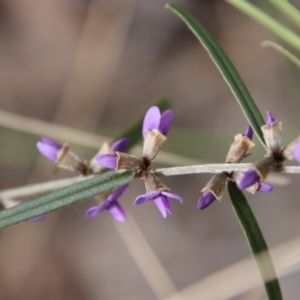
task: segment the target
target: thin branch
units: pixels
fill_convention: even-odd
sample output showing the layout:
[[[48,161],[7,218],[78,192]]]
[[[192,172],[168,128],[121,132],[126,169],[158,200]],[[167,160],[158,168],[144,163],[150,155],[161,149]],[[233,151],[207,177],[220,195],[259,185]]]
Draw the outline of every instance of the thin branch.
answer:
[[[198,165],[188,166],[178,167],[164,168],[158,169],[154,172],[158,175],[168,176],[179,175],[195,174],[200,173],[217,173],[226,172],[239,171],[244,172],[251,168],[252,164],[248,163],[244,164],[208,164]],[[300,168],[299,171],[300,173]]]
[[[156,169],[155,173],[160,176],[188,175],[189,174],[212,173],[231,172],[236,171],[245,172],[251,168],[252,164],[250,163],[245,163],[243,164],[209,164],[197,165],[178,167],[164,168]],[[29,196],[44,193],[58,189],[93,177],[94,176],[76,177],[56,180],[42,183],[9,189],[0,191],[0,198],[3,199],[9,198],[10,199]],[[296,174],[300,174],[300,166],[286,166],[282,172],[283,173]]]

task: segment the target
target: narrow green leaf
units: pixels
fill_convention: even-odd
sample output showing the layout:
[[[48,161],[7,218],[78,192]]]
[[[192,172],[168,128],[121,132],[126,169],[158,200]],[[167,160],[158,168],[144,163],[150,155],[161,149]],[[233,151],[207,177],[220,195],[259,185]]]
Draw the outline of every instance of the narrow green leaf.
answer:
[[[274,18],[271,17],[248,1],[240,0],[224,0],[241,11],[262,25],[290,45],[300,51],[300,36],[293,31],[287,27],[283,25]]]
[[[268,0],[273,6],[277,8],[279,12],[283,13],[287,18],[287,19],[292,21],[298,26],[300,26],[300,14],[299,10],[292,5],[292,4],[285,0]]]
[[[279,283],[273,264],[268,248],[256,219],[244,195],[237,187],[235,183],[229,181],[228,189],[232,204],[233,208],[243,230],[248,241],[250,247],[253,254],[264,283],[267,295],[270,300],[281,300],[282,296],[280,287]]]
[[[177,14],[188,26],[205,48],[216,65],[219,69],[225,80],[231,89],[242,109],[246,117],[263,145],[265,145],[265,143],[262,132],[260,127],[265,124],[264,120],[259,110],[256,105],[243,81],[235,68],[224,51],[202,24],[187,10],[179,4],[168,4],[167,7]]]
[[[125,152],[138,143],[142,137],[142,129],[144,116],[142,116],[138,121],[133,124],[130,128],[122,133],[116,140],[123,137],[127,137],[131,140],[130,141],[129,145],[123,150]],[[169,99],[165,98],[163,98],[155,104],[155,105],[159,107],[161,111],[163,111],[170,108],[170,103]]]
[[[58,190],[51,193],[23,203],[8,209],[6,209],[0,212],[0,228],[3,228],[49,212],[72,204],[84,200],[113,189],[130,182],[133,178],[134,174],[129,171],[119,173],[115,171],[110,171],[86,180]]]

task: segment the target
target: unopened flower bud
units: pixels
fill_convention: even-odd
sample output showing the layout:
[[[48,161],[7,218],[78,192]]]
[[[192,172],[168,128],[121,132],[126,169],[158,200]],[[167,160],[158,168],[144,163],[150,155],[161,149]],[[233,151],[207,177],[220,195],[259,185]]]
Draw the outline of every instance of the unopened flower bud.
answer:
[[[104,142],[101,147],[97,154],[96,154],[90,162],[89,167],[93,174],[97,174],[101,173],[102,170],[106,167],[101,164],[99,162],[97,158],[98,155],[103,154],[108,154],[113,155],[114,153],[114,151],[112,150],[107,142]]]
[[[215,197],[219,202],[222,197],[224,189],[226,185],[227,179],[227,175],[224,173],[220,173],[215,175],[211,178],[211,179],[205,186],[201,191],[202,192],[210,191]]]
[[[89,168],[92,173],[95,174],[101,173],[106,167],[106,165],[110,166],[107,168],[115,169],[116,167],[116,162],[117,158],[115,154],[115,151],[121,151],[127,147],[129,143],[129,139],[127,138],[121,138],[110,145],[106,142],[103,143],[100,149],[96,155],[94,156],[89,165]],[[108,157],[103,157],[99,159],[98,155],[103,155],[101,154],[111,155]],[[99,161],[103,161],[100,164]]]
[[[77,171],[83,174],[87,174],[87,167],[85,163],[75,154],[70,150],[67,144],[62,145],[50,138],[44,136],[37,144],[37,148],[42,155],[56,163],[58,167],[70,170],[71,171]]]
[[[199,210],[203,210],[204,209],[214,202],[216,199],[215,195],[209,190],[206,190],[201,197],[198,201],[198,202],[197,206]]]
[[[241,174],[241,172],[235,172],[235,179],[238,184],[239,189],[245,189],[249,192],[251,193],[255,193],[255,191],[264,191],[268,190],[268,191],[272,190],[268,185],[268,187],[261,182],[262,181],[266,178],[270,171],[273,165],[274,161],[273,157],[265,157],[259,161],[254,164],[253,165],[253,169],[248,170],[245,174]]]

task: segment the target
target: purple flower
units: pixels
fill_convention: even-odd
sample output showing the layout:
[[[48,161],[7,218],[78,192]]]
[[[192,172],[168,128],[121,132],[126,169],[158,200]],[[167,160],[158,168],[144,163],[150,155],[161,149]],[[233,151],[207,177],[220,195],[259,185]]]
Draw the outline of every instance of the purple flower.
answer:
[[[149,131],[158,131],[162,134],[166,136],[170,128],[172,122],[173,116],[173,114],[171,110],[167,110],[162,114],[161,115],[159,108],[156,106],[152,106],[154,107],[149,108],[144,118],[143,126],[143,130],[142,133],[145,140],[146,136],[146,132]]]
[[[97,206],[92,207],[87,210],[85,216],[88,218],[93,218],[95,217],[103,211],[108,210],[116,221],[120,222],[124,222],[127,218],[126,214],[124,210],[118,202],[118,198],[122,195],[127,188],[128,188],[129,184],[127,184],[122,186],[117,189],[111,194],[109,195],[103,203]]]
[[[248,125],[248,126],[244,134],[242,135],[248,137],[251,141],[253,137],[253,129],[251,125]]]
[[[197,206],[199,210],[203,210],[204,209],[214,202],[216,199],[215,195],[210,191],[208,190],[206,191],[205,191],[200,199],[199,198],[198,204]]]
[[[44,135],[38,143],[37,142],[37,147],[40,153],[48,159],[54,162],[58,161],[57,160],[59,151],[61,150],[63,146],[56,142],[56,141],[49,138],[45,136]]]
[[[104,167],[111,169],[116,169],[117,165],[117,155],[115,154],[100,154],[95,157],[95,158],[99,164],[103,166]]]
[[[267,117],[266,125],[270,126],[275,122],[275,118],[274,116],[270,111],[266,111]]]
[[[270,184],[262,182],[260,182],[260,177],[255,170],[251,169],[246,172],[239,183],[238,182],[238,187],[242,190],[246,189],[255,184],[258,183],[257,191],[264,192],[269,192],[273,190],[273,186]]]
[[[174,193],[170,193],[165,191],[154,191],[147,194],[145,194],[138,196],[134,202],[134,205],[137,205],[142,204],[151,200],[154,200],[155,203],[158,208],[162,214],[164,218],[166,218],[168,213],[171,215],[172,214],[172,210],[169,202],[168,197],[173,198],[177,200],[182,203],[182,198]]]
[[[260,177],[255,170],[251,169],[246,172],[239,183],[238,182],[238,187],[243,190],[251,186],[260,180]]]
[[[262,192],[269,192],[273,190],[273,186],[270,184],[263,182],[259,182],[259,187],[258,185],[257,191]]]
[[[99,154],[95,156],[96,161],[101,165],[104,167],[111,169],[116,169],[117,163],[117,155],[115,154],[108,154],[102,153],[104,154]],[[110,145],[111,150],[116,151],[121,151],[126,148],[129,144],[130,141],[129,138],[121,138]]]
[[[128,138],[122,138],[114,142],[110,145],[110,148],[114,151],[122,151],[129,145],[130,139]]]

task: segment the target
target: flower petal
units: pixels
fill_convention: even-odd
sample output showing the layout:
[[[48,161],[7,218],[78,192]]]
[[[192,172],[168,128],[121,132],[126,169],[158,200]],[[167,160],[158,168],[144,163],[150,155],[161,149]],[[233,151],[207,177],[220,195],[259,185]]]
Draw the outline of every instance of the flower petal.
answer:
[[[108,209],[108,210],[114,218],[116,221],[120,222],[124,222],[126,220],[127,216],[124,210],[118,202],[114,202],[116,203]]]
[[[251,125],[248,125],[248,126],[244,134],[242,135],[248,137],[251,141],[253,137],[253,129]]]
[[[166,136],[169,131],[170,128],[172,123],[173,118],[173,114],[171,110],[166,110],[161,116],[159,127],[159,130],[162,134]]]
[[[297,162],[300,163],[300,138],[299,138],[296,145],[294,149],[294,157]]]
[[[85,216],[87,218],[93,218],[97,216],[104,210],[107,205],[108,204],[104,203],[98,206],[94,206],[90,208],[86,211]]]
[[[175,199],[182,203],[183,201],[183,200],[179,195],[172,193],[163,191],[162,193],[161,191],[161,194],[167,197]]]
[[[156,106],[152,106],[154,107],[149,108],[144,118],[143,124],[143,128],[142,132],[144,139],[146,136],[145,132],[147,131],[151,131],[154,129],[158,129],[160,124],[161,114],[159,108]]]
[[[169,201],[167,197],[163,197],[163,201],[165,208],[168,214],[169,213],[171,216],[172,214],[172,209],[170,205]]]
[[[116,169],[117,163],[117,156],[114,154],[98,154],[100,155],[96,155],[95,158],[99,164],[107,168],[112,169]]]
[[[159,196],[154,199],[154,201],[156,205],[162,214],[162,215],[165,219],[167,217],[167,213],[172,214],[172,211],[169,203],[167,197],[163,196]]]
[[[134,202],[134,205],[137,205],[142,204],[149,201],[154,199],[155,198],[162,193],[159,191],[153,191],[153,192],[146,194],[141,195],[136,198]]]
[[[208,191],[205,191],[200,199],[199,198],[198,204],[197,206],[199,210],[203,210],[204,209],[214,202],[216,199],[216,198],[211,191],[207,190]]]
[[[41,141],[46,144],[55,148],[58,150],[60,150],[63,146],[54,140],[48,137],[44,136],[42,138],[41,136]]]
[[[238,182],[238,187],[241,189],[245,189],[249,187],[259,181],[260,177],[259,176],[255,170],[251,169],[252,170],[247,171],[244,175],[239,183]]]
[[[114,191],[113,192],[111,195],[109,195],[106,201],[111,202],[113,202],[117,200],[124,192],[128,187],[129,185],[130,184],[126,184],[118,188]]]
[[[50,145],[46,144],[42,142],[38,142],[36,146],[39,151],[43,156],[52,161],[55,162],[57,161],[57,158],[58,150],[54,147]]]
[[[260,182],[258,187],[257,190],[257,191],[262,192],[269,192],[273,190],[273,186],[270,184],[262,182]]]
[[[275,122],[275,118],[274,116],[270,111],[266,111],[267,117],[266,125],[270,126]]]
[[[110,148],[115,151],[120,151],[120,153],[124,149],[129,145],[130,139],[128,138],[121,138],[110,145]]]

